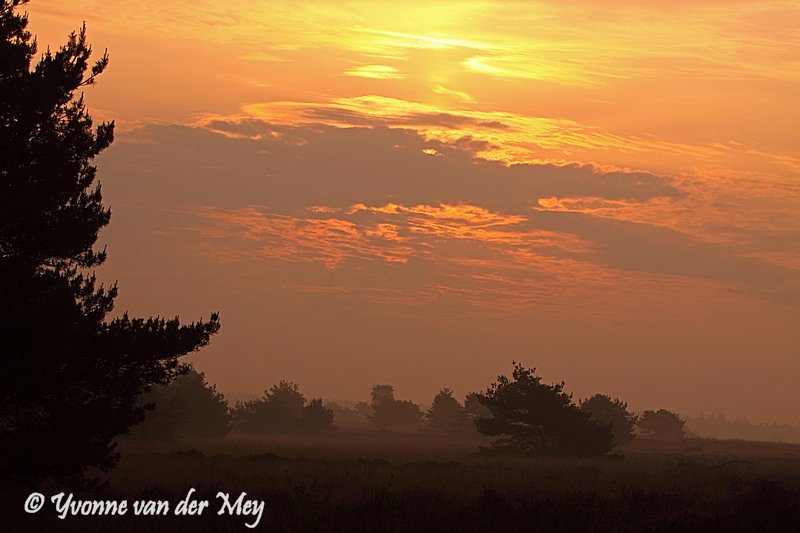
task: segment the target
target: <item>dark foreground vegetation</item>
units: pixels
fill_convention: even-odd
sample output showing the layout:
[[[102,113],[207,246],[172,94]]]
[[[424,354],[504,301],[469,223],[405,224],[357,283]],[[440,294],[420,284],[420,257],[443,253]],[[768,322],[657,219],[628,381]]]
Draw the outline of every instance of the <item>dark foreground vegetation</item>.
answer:
[[[243,517],[216,517],[215,496],[219,490],[265,500],[265,510],[257,531],[773,531],[797,531],[800,526],[800,447],[792,445],[689,439],[679,442],[637,440],[622,456],[599,458],[488,456],[471,453],[481,436],[468,443],[453,437],[385,432],[337,433],[314,436],[232,436],[227,439],[143,445],[131,442],[124,448],[119,466],[107,478],[112,488],[101,497],[181,500],[191,487],[212,504],[202,517],[75,517],[59,520],[51,509],[30,517],[20,513],[26,492],[20,490],[3,498],[4,516],[15,516],[15,531],[247,531]],[[39,490],[47,495],[64,487],[45,487]]]

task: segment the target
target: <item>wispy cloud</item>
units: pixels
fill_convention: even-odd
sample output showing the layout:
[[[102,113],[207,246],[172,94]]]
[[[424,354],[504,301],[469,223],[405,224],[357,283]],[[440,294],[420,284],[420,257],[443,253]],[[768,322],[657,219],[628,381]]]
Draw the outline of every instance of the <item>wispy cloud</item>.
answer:
[[[349,76],[377,79],[399,79],[405,77],[397,68],[385,65],[362,65],[364,66],[354,67],[345,71],[344,73]]]

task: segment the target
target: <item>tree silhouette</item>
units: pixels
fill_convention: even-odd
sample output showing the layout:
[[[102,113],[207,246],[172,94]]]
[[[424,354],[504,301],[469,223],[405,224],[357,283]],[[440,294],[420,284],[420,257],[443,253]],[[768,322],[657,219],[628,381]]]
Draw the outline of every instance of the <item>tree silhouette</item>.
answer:
[[[451,389],[447,388],[442,388],[434,398],[431,407],[425,415],[425,423],[428,428],[434,431],[446,433],[461,433],[473,428],[475,428],[466,410],[455,398]]]
[[[302,411],[301,417],[303,427],[312,432],[324,432],[336,430],[334,423],[334,413],[332,409],[328,408],[323,405],[322,399],[318,398],[309,401]]]
[[[666,440],[682,440],[685,436],[685,421],[680,418],[678,414],[665,409],[659,409],[658,411],[646,410],[636,423],[642,434],[642,437]]]
[[[626,446],[635,440],[635,433],[634,433],[637,417],[627,410],[627,404],[618,399],[613,399],[609,396],[601,394],[596,394],[593,396],[580,402],[580,409],[590,414],[592,419],[600,423],[611,425],[614,437],[614,441],[617,446]]]
[[[528,453],[587,455],[606,453],[613,448],[613,437],[610,425],[600,424],[592,420],[589,414],[580,410],[572,403],[571,396],[563,392],[564,383],[549,385],[541,383],[541,377],[535,375],[535,369],[525,367],[515,362],[511,379],[502,375],[483,393],[478,394],[479,401],[491,412],[491,417],[478,419],[476,423],[480,433],[491,436],[501,436],[492,445],[494,450]]]
[[[228,432],[231,418],[227,401],[215,388],[206,382],[205,375],[191,368],[168,385],[155,387],[140,397],[140,403],[153,407],[142,423],[132,428],[132,433],[142,439],[155,440],[166,440],[188,438],[223,438]]]
[[[487,418],[491,417],[491,413],[481,402],[479,394],[472,391],[465,396],[464,407],[468,417],[471,421],[472,426],[475,427],[476,421],[480,418]]]
[[[397,400],[394,396],[394,388],[390,385],[374,385],[371,397],[371,406],[374,413],[373,418],[373,422],[380,426],[419,426],[423,418],[423,414],[419,406],[408,400]]]
[[[242,403],[235,407],[232,414],[234,426],[238,431],[254,433],[282,433],[286,434],[301,433],[315,433],[331,431],[335,430],[334,422],[334,415],[331,409],[324,407],[320,399],[314,399],[307,403],[297,384],[285,380],[267,390],[261,398]]]
[[[328,402],[326,405],[333,413],[337,428],[366,429],[372,426],[372,419],[374,412],[371,406],[365,402],[359,400],[354,407],[347,407],[335,402]]]
[[[27,29],[27,17],[15,11],[25,0],[0,0],[0,245],[0,340],[0,476],[6,479],[79,478],[87,467],[111,468],[117,460],[113,439],[143,419],[146,410],[135,401],[150,385],[166,383],[184,370],[177,357],[202,347],[220,327],[215,313],[210,321],[181,326],[178,320],[130,318],[127,314],[107,322],[118,289],[98,287],[92,269],[104,263],[106,252],[93,250],[99,232],[110,220],[110,210],[104,206],[92,159],[113,142],[113,122],[94,126],[77,90],[94,83],[109,62],[106,54],[90,66],[91,49],[86,41],[85,29],[70,35],[67,43],[54,52],[46,51],[31,69],[36,46]]]

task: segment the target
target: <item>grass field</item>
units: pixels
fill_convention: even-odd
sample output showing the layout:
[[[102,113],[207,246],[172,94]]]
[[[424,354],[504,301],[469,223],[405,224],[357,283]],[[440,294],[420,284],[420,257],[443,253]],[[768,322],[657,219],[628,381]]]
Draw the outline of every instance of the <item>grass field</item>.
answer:
[[[800,445],[691,439],[680,442],[638,441],[615,456],[600,459],[499,457],[477,454],[478,446],[487,442],[478,436],[458,439],[430,435],[381,432],[339,433],[318,437],[262,436],[231,436],[226,440],[155,444],[123,443],[123,461],[107,477],[111,489],[102,498],[162,499],[178,503],[190,488],[197,489],[196,497],[210,500],[210,508],[200,517],[166,516],[70,517],[60,521],[51,507],[29,517],[16,513],[20,531],[248,531],[245,516],[216,516],[218,491],[262,499],[266,503],[257,531],[796,531],[800,531]],[[7,509],[21,508],[25,494],[18,492],[5,498]],[[38,489],[47,496],[65,489],[57,487]]]

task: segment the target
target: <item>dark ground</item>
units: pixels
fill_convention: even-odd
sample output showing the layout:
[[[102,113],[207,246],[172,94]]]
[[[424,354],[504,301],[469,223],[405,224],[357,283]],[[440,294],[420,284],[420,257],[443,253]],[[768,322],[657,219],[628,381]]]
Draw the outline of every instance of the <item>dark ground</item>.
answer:
[[[58,518],[49,497],[70,489],[53,485],[35,488],[49,498],[43,509],[33,516],[22,513],[25,498],[34,488],[18,488],[3,495],[1,531],[251,531],[244,524],[255,520],[250,516],[217,516],[219,491],[265,500],[265,508],[256,531],[370,531],[424,532],[429,531],[800,531],[800,445],[690,439],[675,443],[641,440],[615,457],[597,459],[504,457],[475,455],[482,438],[458,439],[416,434],[344,432],[323,437],[231,437],[227,440],[150,445],[122,443],[123,460],[106,478],[111,488],[96,495],[75,493],[76,498],[169,500],[170,515],[152,517],[132,516]],[[175,516],[171,513],[190,488],[197,489],[193,499],[208,499],[210,504],[201,517]]]

